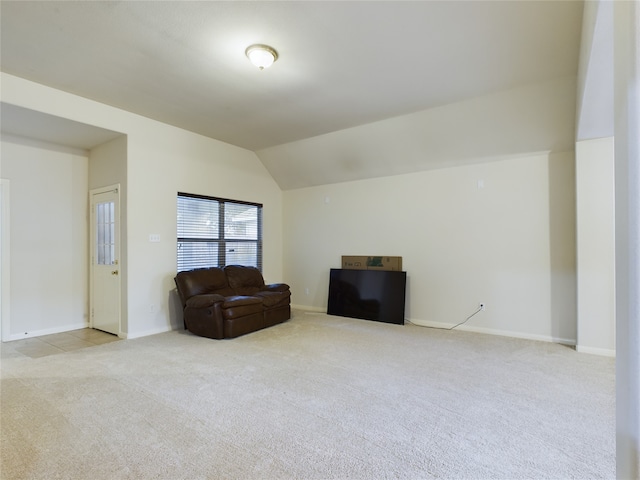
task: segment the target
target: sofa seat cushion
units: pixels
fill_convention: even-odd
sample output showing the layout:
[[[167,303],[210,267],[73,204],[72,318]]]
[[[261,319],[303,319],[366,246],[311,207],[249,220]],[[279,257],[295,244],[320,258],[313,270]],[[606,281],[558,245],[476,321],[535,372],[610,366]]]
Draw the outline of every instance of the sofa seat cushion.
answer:
[[[290,291],[285,291],[281,292],[275,291],[263,291],[255,294],[255,296],[261,298],[265,307],[269,308],[277,306],[281,304],[288,304],[290,297]]]
[[[248,315],[259,314],[264,310],[262,299],[257,297],[243,296],[232,296],[226,297],[225,301],[222,305],[222,313],[225,319],[237,319]]]
[[[234,308],[242,306],[255,305],[262,306],[262,298],[254,296],[249,296],[236,295],[224,297],[224,302],[222,306],[223,309]]]

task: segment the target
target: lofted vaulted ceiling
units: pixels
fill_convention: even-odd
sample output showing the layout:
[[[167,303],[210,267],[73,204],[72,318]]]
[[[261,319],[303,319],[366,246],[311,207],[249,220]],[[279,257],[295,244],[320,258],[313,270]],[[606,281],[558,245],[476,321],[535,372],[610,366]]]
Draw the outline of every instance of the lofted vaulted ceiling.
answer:
[[[259,152],[318,136],[516,88],[577,75],[583,3],[579,1],[255,1],[151,1],[45,2],[1,1],[1,68],[4,72],[91,99],[257,152],[284,189],[303,185],[279,177],[272,158]],[[271,68],[259,72],[244,56],[245,47],[254,43],[269,43],[281,56]]]

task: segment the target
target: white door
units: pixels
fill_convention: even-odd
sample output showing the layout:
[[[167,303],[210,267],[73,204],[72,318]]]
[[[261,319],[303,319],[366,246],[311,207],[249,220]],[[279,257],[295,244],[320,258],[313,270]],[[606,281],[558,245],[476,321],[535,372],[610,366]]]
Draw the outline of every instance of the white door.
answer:
[[[91,327],[117,335],[120,335],[120,287],[121,283],[119,255],[120,232],[119,223],[120,218],[119,203],[119,186],[105,188],[91,191],[91,293],[90,297]]]

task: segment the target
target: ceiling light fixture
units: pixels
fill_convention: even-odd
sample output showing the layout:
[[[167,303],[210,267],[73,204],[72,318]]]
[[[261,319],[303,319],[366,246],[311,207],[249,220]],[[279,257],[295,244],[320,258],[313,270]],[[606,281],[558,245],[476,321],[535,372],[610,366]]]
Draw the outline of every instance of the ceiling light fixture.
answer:
[[[245,54],[253,64],[261,70],[270,66],[277,60],[278,56],[277,52],[271,47],[261,44],[254,44],[247,47]]]

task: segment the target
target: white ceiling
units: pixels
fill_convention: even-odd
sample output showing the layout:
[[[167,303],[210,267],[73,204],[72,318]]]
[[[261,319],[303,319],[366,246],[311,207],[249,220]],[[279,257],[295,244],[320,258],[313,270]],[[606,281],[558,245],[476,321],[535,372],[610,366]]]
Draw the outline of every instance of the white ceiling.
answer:
[[[518,87],[574,75],[577,71],[583,2],[579,1],[275,1],[202,1],[46,2],[1,1],[1,69],[5,72],[126,110],[255,151]],[[244,56],[245,47],[253,43],[269,43],[281,56],[271,68],[260,72]]]

